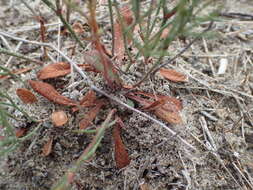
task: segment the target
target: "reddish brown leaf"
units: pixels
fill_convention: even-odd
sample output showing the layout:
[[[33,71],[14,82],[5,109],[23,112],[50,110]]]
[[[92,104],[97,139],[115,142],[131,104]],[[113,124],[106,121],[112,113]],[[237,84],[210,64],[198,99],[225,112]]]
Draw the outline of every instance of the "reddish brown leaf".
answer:
[[[30,90],[24,88],[20,88],[16,90],[16,93],[20,99],[21,99],[23,103],[27,104],[31,104],[37,102],[37,98],[35,96]]]
[[[160,68],[162,69],[159,70],[161,75],[167,79],[174,82],[188,82],[188,77],[185,75],[181,73],[171,69]]]
[[[27,129],[23,128],[20,128],[15,131],[15,135],[17,138],[21,137],[26,133]]]
[[[96,94],[93,90],[89,90],[85,95],[80,102],[80,105],[83,106],[89,106],[93,105],[96,98]]]
[[[88,107],[93,106],[96,99],[96,95],[94,91],[90,90],[91,91],[88,91],[82,99],[79,104],[80,104],[79,106],[75,107],[72,108],[72,112],[74,112],[78,111],[80,107]]]
[[[63,96],[57,92],[53,86],[47,83],[38,81],[29,80],[29,83],[30,85],[35,91],[43,96],[49,100],[62,105],[73,106],[78,105],[78,103],[68,98]]]
[[[118,75],[117,71],[113,65],[110,59],[106,55],[102,53],[103,55],[104,61],[101,60],[101,57],[100,52],[97,51],[97,50],[93,50],[84,53],[84,59],[86,63],[94,67],[95,67],[95,69],[103,74],[108,83],[113,83],[120,87],[122,82],[121,81],[120,77]],[[106,78],[105,76],[106,74]]]
[[[11,73],[14,74],[21,74],[29,71],[35,67],[31,67],[33,68],[24,68],[12,71]],[[11,77],[11,75],[0,75],[0,79],[6,79]]]
[[[125,146],[122,141],[120,134],[120,128],[121,130],[120,124],[118,124],[114,127],[113,131],[113,135],[115,150],[114,154],[117,168],[120,169],[125,167],[130,164],[130,159],[127,151],[126,150]]]
[[[168,103],[171,102],[176,106],[176,110],[180,111],[181,109],[182,111],[183,106],[181,101],[173,97],[164,95],[156,95],[149,93],[139,91],[135,91],[137,92],[134,92],[134,94],[138,94],[141,95],[157,100],[163,98],[164,98],[168,99]]]
[[[180,112],[174,111],[172,111],[167,109],[163,107],[159,107],[161,108],[156,109],[154,112],[155,115],[160,118],[170,123],[174,124],[178,124],[182,123],[182,119],[179,113]]]
[[[105,102],[103,101],[97,101],[96,104],[96,106],[90,110],[89,111],[81,121],[80,120],[79,127],[81,129],[86,129],[92,122],[95,118],[98,113],[103,105],[105,105]]]
[[[54,78],[62,76],[64,76],[70,73],[71,71],[69,63],[63,62],[58,62],[56,63],[50,64],[46,66],[37,73],[37,74],[38,79],[44,80],[45,79]],[[95,69],[89,65],[85,64],[79,64],[81,65],[77,65],[87,71],[95,71]]]
[[[128,6],[124,6],[124,7],[120,9],[120,13],[122,14],[123,26],[121,26],[119,19],[117,19],[113,27],[114,27],[114,41],[115,53],[117,57],[119,60],[123,59],[125,51],[124,40],[123,35],[123,27],[126,27],[131,25],[133,21],[133,14],[131,10]]]
[[[52,113],[51,117],[53,124],[57,127],[58,127],[62,126],[68,122],[68,118],[65,112],[63,111],[56,111]]]
[[[159,104],[160,102],[147,100],[147,99],[139,97],[133,94],[129,94],[128,97],[138,102],[144,106],[144,108],[148,108],[151,109],[147,111],[153,111],[156,116],[170,123],[174,124],[178,124],[182,122],[182,119],[180,115],[179,110],[177,105],[175,105],[173,101],[167,101],[168,100],[169,100],[173,97],[166,97],[165,99],[167,102],[165,103],[162,101],[163,104]],[[175,100],[179,101],[176,99],[175,99]]]
[[[42,154],[44,156],[48,156],[52,151],[53,138],[50,138],[44,146],[43,145]]]
[[[64,62],[56,62],[58,63],[54,63],[46,66],[37,73],[37,75],[38,79],[42,79],[40,80],[46,79],[53,78],[61,76],[63,76],[70,73],[70,65],[68,63]]]

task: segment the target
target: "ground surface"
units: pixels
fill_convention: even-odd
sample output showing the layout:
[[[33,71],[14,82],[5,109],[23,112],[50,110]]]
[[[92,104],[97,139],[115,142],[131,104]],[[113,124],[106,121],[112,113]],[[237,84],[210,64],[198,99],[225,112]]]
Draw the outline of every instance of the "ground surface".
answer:
[[[100,147],[92,160],[83,164],[77,175],[73,189],[104,189],[108,190],[121,189],[144,189],[143,183],[151,189],[161,190],[170,189],[253,189],[253,183],[253,68],[253,20],[242,20],[238,18],[229,19],[225,17],[215,24],[214,30],[217,35],[211,39],[200,40],[196,43],[170,66],[188,75],[190,81],[186,83],[172,83],[157,75],[153,81],[147,81],[140,89],[144,91],[176,96],[183,101],[183,112],[184,124],[177,126],[170,126],[182,137],[197,148],[197,151],[193,152],[162,128],[137,114],[117,105],[112,100],[107,107],[116,107],[127,127],[122,131],[122,137],[131,158],[131,163],[124,169],[118,170],[113,159],[113,151],[111,130],[107,131]],[[1,160],[0,183],[0,189],[21,190],[49,189],[65,172],[80,155],[91,140],[92,135],[78,135],[70,131],[77,128],[78,122],[76,118],[81,117],[82,113],[72,116],[68,124],[62,128],[55,128],[49,118],[53,110],[64,109],[70,117],[71,112],[68,108],[54,104],[39,96],[39,102],[34,105],[24,105],[18,98],[15,91],[17,88],[24,87],[22,83],[10,79],[1,81],[0,90],[6,91],[12,96],[14,101],[31,115],[44,120],[38,132],[32,139],[28,140],[18,149],[7,157]],[[18,1],[9,2],[1,0],[0,5],[0,29],[20,37],[39,41],[39,28],[32,30],[30,26],[38,24],[24,5]],[[87,85],[80,83],[70,86],[70,76],[58,79],[48,80],[52,84],[57,84],[59,91],[66,96],[77,100],[89,89]],[[222,2],[224,13],[235,12],[253,14],[253,2],[249,0],[228,0]],[[7,67],[13,70],[26,67],[36,67],[31,71],[20,75],[23,80],[36,79],[36,72],[42,67],[32,63],[13,58]],[[31,1],[30,6],[42,13],[49,23],[57,22],[57,18],[39,1]],[[41,58],[41,48],[33,45],[22,44],[18,52],[34,58]],[[41,154],[42,147],[50,136],[54,138],[53,150],[51,155],[44,158]],[[63,36],[61,45],[64,52],[70,54],[69,48],[75,43],[68,38]],[[224,75],[216,75],[222,58],[228,59],[228,67]],[[50,26],[51,32],[48,38],[57,47],[57,26]],[[174,42],[168,51],[176,51],[185,46],[180,40]],[[82,50],[77,48],[75,54],[72,58],[79,63],[83,63]],[[108,110],[104,109],[94,124],[100,124]],[[103,83],[98,75],[93,75],[96,85],[103,88]],[[26,121],[12,123],[18,128],[28,125]],[[1,64],[5,64],[10,56],[0,55]],[[13,49],[19,43],[6,38]],[[22,117],[16,110],[8,110],[17,117]],[[126,78],[127,82],[137,81],[134,77]],[[80,77],[76,74],[73,79],[80,82]],[[56,59],[56,53],[50,51],[49,54]],[[209,150],[212,145],[217,149],[213,152]],[[101,7],[100,16],[104,13]],[[31,124],[31,128],[36,127]]]

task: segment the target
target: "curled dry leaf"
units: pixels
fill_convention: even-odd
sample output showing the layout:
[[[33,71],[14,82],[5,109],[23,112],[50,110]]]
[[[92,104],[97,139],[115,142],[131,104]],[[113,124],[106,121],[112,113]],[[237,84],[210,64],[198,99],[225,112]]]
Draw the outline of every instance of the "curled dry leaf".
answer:
[[[85,129],[90,125],[97,115],[103,105],[105,105],[105,102],[100,100],[101,101],[97,101],[96,104],[96,106],[90,110],[88,112],[82,120],[80,121],[79,126],[80,129]]]
[[[181,73],[171,69],[160,68],[162,69],[159,70],[161,75],[167,79],[174,82],[188,82],[188,77],[185,75]]]
[[[47,83],[38,81],[29,80],[29,83],[30,85],[35,91],[43,96],[49,100],[62,105],[73,106],[78,105],[78,103],[68,98],[63,96],[57,92],[53,86]]]
[[[115,159],[117,168],[120,169],[125,167],[130,164],[130,159],[127,151],[124,144],[123,143],[120,134],[120,130],[121,128],[119,123],[117,123],[113,130],[113,135],[115,150]]]
[[[35,96],[30,90],[23,88],[18,88],[16,91],[16,93],[20,99],[21,99],[23,103],[27,104],[31,104],[37,102],[37,98]]]
[[[43,145],[42,154],[44,156],[48,156],[52,151],[53,138],[50,138],[44,146]]]
[[[52,113],[51,117],[53,124],[57,127],[58,127],[62,126],[68,122],[68,118],[66,113],[63,111],[56,111]]]
[[[161,101],[158,95],[158,100],[154,101],[148,100],[135,95],[133,93],[126,96],[138,102],[145,107],[144,108],[149,109],[146,111],[152,111],[158,117],[170,123],[174,124],[178,124],[182,123],[182,119],[180,115],[180,110],[178,106],[173,102],[177,102],[180,101],[172,97],[160,96],[164,98]],[[139,93],[139,94],[143,94],[142,93]],[[147,93],[143,93],[144,94],[146,94]]]
[[[114,41],[115,53],[117,57],[119,60],[123,59],[125,51],[123,32],[123,27],[124,26],[126,27],[131,25],[133,21],[133,14],[131,10],[128,6],[124,6],[119,10],[122,15],[122,16],[123,26],[120,23],[120,21],[118,18],[116,21],[113,27],[114,27]],[[128,41],[130,41],[129,39]]]
[[[54,78],[67,75],[68,74],[71,72],[70,64],[65,62],[58,62],[56,63],[50,64],[46,66],[37,73],[38,80],[39,79],[43,80],[45,79]],[[86,64],[79,64],[81,65],[77,65],[87,71],[96,71],[90,65]]]

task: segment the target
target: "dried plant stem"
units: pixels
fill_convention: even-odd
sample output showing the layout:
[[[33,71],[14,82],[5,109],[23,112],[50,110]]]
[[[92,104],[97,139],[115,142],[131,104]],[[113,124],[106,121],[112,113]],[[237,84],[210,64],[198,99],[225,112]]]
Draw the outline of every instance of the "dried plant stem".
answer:
[[[57,52],[70,63],[77,72],[82,76],[84,80],[92,89],[101,94],[112,100],[125,107],[132,111],[137,113],[150,120],[167,130],[170,134],[176,137],[184,144],[189,148],[193,150],[197,150],[195,147],[190,144],[185,140],[181,137],[175,132],[166,125],[158,120],[150,116],[149,115],[134,108],[133,108],[112,95],[108,94],[102,90],[97,88],[90,79],[78,66],[75,62],[74,62],[67,56],[62,52],[52,45],[47,43],[41,43],[39,42],[26,40],[21,38],[15,37],[9,34],[3,33],[5,32],[0,32],[0,35],[6,36],[16,40],[25,42],[26,43],[30,43],[42,46],[46,46],[50,47]]]

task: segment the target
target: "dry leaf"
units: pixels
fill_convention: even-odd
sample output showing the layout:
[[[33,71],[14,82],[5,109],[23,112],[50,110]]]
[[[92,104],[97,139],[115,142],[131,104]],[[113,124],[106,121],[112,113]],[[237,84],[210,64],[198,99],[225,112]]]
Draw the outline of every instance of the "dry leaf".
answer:
[[[114,28],[114,41],[115,53],[118,59],[121,60],[123,59],[125,51],[123,32],[123,26],[126,27],[131,25],[133,21],[133,14],[131,10],[128,6],[124,6],[119,10],[122,15],[122,19],[124,23],[122,27],[118,18],[113,26]],[[128,41],[130,41],[129,39]]]
[[[120,169],[125,167],[130,164],[130,159],[126,150],[125,146],[122,141],[120,134],[120,130],[121,128],[119,123],[117,123],[113,130],[113,135],[115,150],[115,159],[117,168]]]
[[[52,113],[51,117],[53,124],[57,127],[58,127],[62,126],[68,122],[68,118],[65,112],[63,111],[56,111]]]
[[[96,98],[96,94],[93,90],[89,90],[85,95],[80,102],[80,105],[83,106],[89,106],[93,105]]]
[[[30,90],[24,88],[20,88],[16,90],[16,93],[20,99],[21,99],[23,103],[27,104],[31,104],[37,102],[37,98],[35,96]]]
[[[86,129],[92,122],[95,118],[98,113],[103,105],[105,105],[105,102],[103,101],[97,101],[96,104],[96,106],[90,110],[88,112],[82,120],[80,121],[79,126],[80,129]]]
[[[96,95],[94,91],[91,90],[90,89],[80,101],[79,103],[80,105],[76,107],[74,107],[72,108],[72,112],[74,112],[78,111],[80,107],[88,107],[93,106],[96,99]]]
[[[67,75],[68,74],[71,72],[70,64],[65,62],[59,62],[51,64],[50,64],[46,66],[37,73],[38,80],[39,79],[43,80],[45,79],[54,78]],[[84,64],[79,64],[81,65],[77,65],[87,71],[96,71],[90,65]]]
[[[53,138],[50,138],[44,146],[43,145],[42,154],[43,156],[47,156],[52,152],[52,148]]]
[[[104,53],[103,55],[104,59],[104,63],[101,59],[100,53],[96,50],[92,50],[84,53],[84,59],[86,63],[94,67],[95,67],[96,70],[103,74],[105,78],[109,84],[112,83],[116,84],[117,86],[121,86],[122,81],[121,80],[117,72],[117,71],[109,58]],[[106,75],[107,77],[107,78],[105,77]]]
[[[178,105],[174,104],[174,102],[173,101],[179,101],[176,99],[171,97],[167,97],[163,100],[159,102],[159,98],[158,101],[153,101],[145,99],[135,95],[133,93],[126,96],[138,102],[144,106],[144,110],[145,108],[149,108],[148,112],[149,111],[153,111],[156,116],[170,123],[174,124],[178,124],[182,123],[182,119],[180,115]],[[165,100],[168,102],[163,102]],[[173,99],[173,100],[172,102],[171,99]]]
[[[15,135],[17,138],[21,137],[26,133],[27,129],[23,128],[20,128],[15,131]]]
[[[38,81],[29,80],[29,83],[30,85],[35,91],[43,96],[49,100],[62,105],[73,106],[78,105],[78,103],[68,98],[63,96],[57,92],[53,86],[47,83]]]
[[[154,111],[154,113],[155,115],[160,118],[170,123],[174,124],[178,124],[182,123],[182,119],[179,113],[180,112],[168,110],[166,108],[162,107],[159,108]]]
[[[168,104],[174,108],[172,109],[176,109],[178,111],[182,110],[183,108],[182,102],[179,100],[173,97],[164,95],[157,95],[157,94],[155,95],[153,94],[140,91],[137,91],[133,93],[136,94],[137,94],[145,96],[151,98],[155,100],[163,99],[164,98],[168,100],[166,104],[164,105]]]
[[[37,73],[38,80],[39,79],[46,79],[53,78],[61,76],[63,76],[70,73],[70,65],[68,63],[64,62],[56,62],[58,63],[54,63],[46,66]]]
[[[162,76],[171,81],[176,82],[188,82],[188,77],[185,75],[181,73],[174,70],[170,69],[161,68],[159,71]]]

